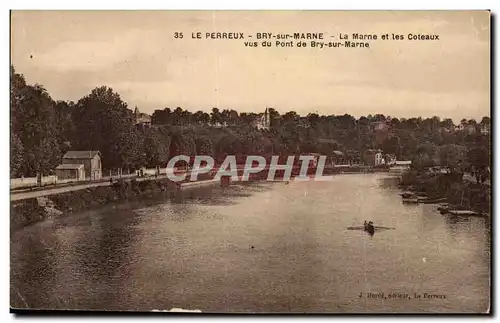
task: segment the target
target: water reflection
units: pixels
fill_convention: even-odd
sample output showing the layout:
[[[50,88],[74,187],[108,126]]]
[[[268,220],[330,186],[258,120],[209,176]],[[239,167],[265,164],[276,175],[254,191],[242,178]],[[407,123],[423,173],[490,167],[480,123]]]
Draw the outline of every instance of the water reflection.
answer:
[[[204,195],[185,192],[172,201],[152,200],[112,207],[37,224],[16,232],[12,237],[11,299],[14,306],[27,307],[16,291],[20,292],[30,306],[57,308],[140,310],[165,309],[174,307],[197,308],[207,312],[280,312],[425,312],[429,311],[446,312],[481,311],[486,310],[489,300],[489,229],[485,220],[477,218],[465,220],[443,217],[430,205],[403,205],[393,178],[380,174],[338,175],[330,182],[255,183],[224,188],[214,187],[196,191]],[[422,302],[414,301],[392,301],[359,299],[359,292],[444,292],[448,299]],[[376,230],[373,236],[363,230],[345,230],[350,227],[362,226],[364,220],[373,221],[375,225],[391,229]]]

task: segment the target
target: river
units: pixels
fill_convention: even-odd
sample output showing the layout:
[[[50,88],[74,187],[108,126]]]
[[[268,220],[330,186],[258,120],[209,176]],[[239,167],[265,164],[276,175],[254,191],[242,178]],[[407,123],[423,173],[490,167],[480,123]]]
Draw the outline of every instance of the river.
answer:
[[[317,181],[236,185],[229,188],[203,188],[203,198],[187,197],[173,201],[150,201],[109,206],[31,225],[11,234],[11,306],[18,308],[118,310],[163,310],[175,307],[213,312],[313,312],[318,313],[429,312],[462,313],[488,311],[490,291],[490,236],[489,221],[481,218],[452,218],[440,215],[435,205],[402,205],[395,179],[390,174],[338,174],[330,181]],[[377,225],[396,228],[392,230],[376,232],[372,238],[363,231],[347,230],[347,226],[361,226],[364,220],[372,220]],[[368,293],[408,293],[409,299],[367,299]],[[424,293],[438,295],[445,298],[423,298]]]

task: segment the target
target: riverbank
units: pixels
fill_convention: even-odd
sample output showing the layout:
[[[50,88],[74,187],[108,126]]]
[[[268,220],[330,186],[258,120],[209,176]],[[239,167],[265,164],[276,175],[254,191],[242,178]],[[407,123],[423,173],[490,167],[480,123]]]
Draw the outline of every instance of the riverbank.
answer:
[[[463,180],[458,174],[431,174],[419,173],[414,170],[410,170],[402,175],[400,185],[404,190],[427,194],[429,197],[441,197],[446,199],[448,203],[454,206],[458,209],[469,209],[481,213],[491,214],[491,191],[489,185],[481,184]]]
[[[30,224],[48,219],[102,206],[107,204],[133,200],[153,198],[174,198],[180,195],[182,191],[189,190],[200,187],[209,186],[220,185],[220,182],[212,179],[201,180],[197,182],[176,183],[166,179],[150,179],[152,180],[134,181],[119,181],[107,186],[99,186],[73,191],[64,192],[42,197],[36,197],[15,201],[11,201],[10,216],[11,230],[16,230]]]

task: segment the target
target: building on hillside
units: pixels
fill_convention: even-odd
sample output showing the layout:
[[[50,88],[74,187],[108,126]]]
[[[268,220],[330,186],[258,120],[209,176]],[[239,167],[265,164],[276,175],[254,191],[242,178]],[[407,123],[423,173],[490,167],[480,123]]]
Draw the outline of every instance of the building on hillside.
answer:
[[[476,132],[476,126],[475,124],[471,124],[461,123],[457,125],[456,128],[457,131],[464,131],[469,134]]]
[[[71,180],[80,181],[85,180],[85,172],[84,165],[82,164],[60,164],[60,165],[56,167],[56,176],[58,180]]]
[[[388,130],[388,126],[387,126],[386,122],[382,121],[379,121],[371,123],[371,128],[372,126],[373,131],[377,132],[380,131],[384,131]]]
[[[465,126],[464,131],[465,131],[469,134],[475,133],[476,131],[476,125],[474,124],[469,124]]]
[[[97,180],[102,178],[102,172],[101,155],[99,151],[69,151],[62,157],[62,164],[73,165],[84,165],[84,173],[86,178],[92,180]]]
[[[448,126],[442,126],[444,127],[440,127],[439,129],[441,133],[450,133],[456,130],[457,129],[456,126],[446,127]]]
[[[308,119],[306,118],[308,117],[300,117],[298,121],[299,126],[303,128],[310,128],[311,126],[311,125]]]
[[[490,132],[490,124],[488,123],[481,123],[480,126],[480,130],[479,128],[480,133],[484,135],[488,135]]]
[[[382,150],[378,149],[369,149],[365,151],[364,156],[364,163],[367,165],[374,166],[378,166],[383,165],[386,163],[385,162]]]
[[[255,127],[260,130],[269,130],[270,128],[270,116],[267,107],[266,108],[263,114],[261,114],[255,119],[254,124]]]
[[[149,114],[141,113],[139,110],[137,106],[136,105],[134,112],[135,121],[135,125],[140,126],[146,127],[150,127],[151,125],[151,116],[147,115]]]

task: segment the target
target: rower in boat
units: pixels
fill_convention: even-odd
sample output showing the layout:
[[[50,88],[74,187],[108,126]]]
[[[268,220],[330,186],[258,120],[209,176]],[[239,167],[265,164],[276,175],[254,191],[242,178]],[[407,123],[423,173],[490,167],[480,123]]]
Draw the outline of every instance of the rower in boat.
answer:
[[[366,231],[372,235],[374,234],[375,228],[372,221],[369,221],[367,224],[365,220],[364,227],[365,231]]]

